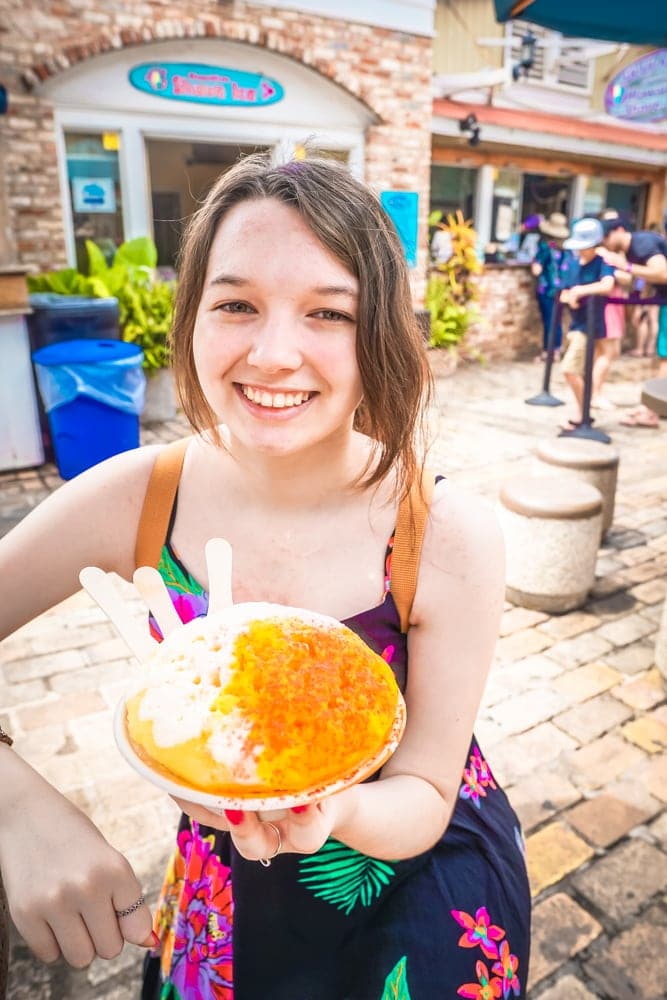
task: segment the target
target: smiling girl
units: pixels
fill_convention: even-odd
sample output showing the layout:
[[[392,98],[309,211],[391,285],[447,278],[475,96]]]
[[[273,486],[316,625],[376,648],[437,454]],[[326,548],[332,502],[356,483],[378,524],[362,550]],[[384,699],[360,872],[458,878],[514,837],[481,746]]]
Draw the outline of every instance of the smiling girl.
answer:
[[[398,510],[408,511],[416,560],[418,512],[428,493],[417,450],[431,387],[423,340],[415,322],[401,243],[375,195],[336,164],[315,159],[274,166],[265,157],[249,157],[221,177],[192,221],[183,244],[173,336],[174,365],[182,405],[195,433],[188,442],[158,566],[181,613],[205,613],[208,585],[204,546],[210,537],[225,536],[234,551],[233,599],[284,603],[337,617],[389,661],[407,701],[407,727],[397,751],[374,778],[267,824],[252,812],[228,811],[223,817],[186,802],[151,936],[151,919],[134,872],[83,815],[6,746],[0,746],[0,863],[14,920],[34,952],[47,962],[63,955],[74,966],[117,954],[124,941],[152,945],[142,995],[153,1000],[363,1000],[525,996],[528,963],[529,895],[518,822],[472,732],[498,629],[504,589],[503,548],[497,523],[485,504],[440,480],[430,503],[411,608],[399,606],[391,559]],[[111,459],[63,486],[5,539],[0,550],[0,571],[13,585],[0,611],[4,635],[77,590],[80,567],[95,564],[131,580],[141,509],[160,448],[143,448]]]

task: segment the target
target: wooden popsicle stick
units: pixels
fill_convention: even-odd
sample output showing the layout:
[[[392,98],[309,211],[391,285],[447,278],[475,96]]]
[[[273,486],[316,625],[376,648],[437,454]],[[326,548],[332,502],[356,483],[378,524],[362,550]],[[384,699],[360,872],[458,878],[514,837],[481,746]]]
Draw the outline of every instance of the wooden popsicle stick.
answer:
[[[233,604],[232,589],[232,552],[231,545],[224,538],[213,538],[206,543],[205,550],[209,582],[209,603],[208,614],[224,610]]]
[[[108,574],[98,567],[89,566],[81,570],[79,577],[82,586],[108,616],[117,631],[135,657],[142,663],[146,662],[154,653],[156,646],[147,629],[145,630],[132,618],[115,588]]]
[[[137,567],[133,575],[133,581],[135,586],[153,614],[164,638],[183,624],[173,605],[161,576],[155,568],[150,566]]]

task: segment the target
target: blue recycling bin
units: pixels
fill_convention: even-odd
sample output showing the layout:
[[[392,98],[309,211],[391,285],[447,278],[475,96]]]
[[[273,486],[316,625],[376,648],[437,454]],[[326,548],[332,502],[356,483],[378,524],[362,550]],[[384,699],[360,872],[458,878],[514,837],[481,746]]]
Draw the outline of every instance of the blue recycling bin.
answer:
[[[142,368],[143,352],[138,346],[120,341],[77,339],[53,344],[35,351],[32,355],[40,391],[48,418],[58,471],[63,479],[70,479],[94,465],[118,453],[139,447],[139,415],[144,406],[145,378]]]

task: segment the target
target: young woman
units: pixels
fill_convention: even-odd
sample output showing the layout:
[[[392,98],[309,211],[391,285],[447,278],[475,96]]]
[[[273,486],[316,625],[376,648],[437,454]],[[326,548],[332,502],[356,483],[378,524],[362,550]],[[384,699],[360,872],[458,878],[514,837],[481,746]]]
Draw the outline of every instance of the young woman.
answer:
[[[400,746],[378,776],[268,825],[252,813],[229,812],[223,817],[187,802],[153,926],[131,868],[86,819],[6,746],[0,746],[0,863],[14,920],[36,954],[48,962],[62,953],[74,966],[117,954],[124,940],[155,945],[147,965],[143,997],[189,1000],[379,1000],[384,996],[525,997],[527,977],[530,903],[519,824],[471,732],[494,647],[503,598],[503,550],[498,526],[485,504],[440,480],[431,503],[409,626],[403,633],[392,590],[391,551],[398,504],[421,470],[415,446],[430,388],[422,336],[415,324],[402,248],[376,197],[335,163],[309,160],[274,166],[263,157],[245,159],[220,179],[188,228],[182,254],[173,338],[174,361],[183,407],[196,433],[188,446],[159,570],[188,613],[205,613],[207,582],[203,545],[214,535],[228,538],[234,553],[233,599],[284,603],[336,616],[387,657],[405,694],[409,720]],[[143,495],[159,448],[145,448],[113,458],[63,486],[1,543],[0,568],[13,585],[0,610],[4,634],[76,590],[79,568],[92,563],[130,578]]]

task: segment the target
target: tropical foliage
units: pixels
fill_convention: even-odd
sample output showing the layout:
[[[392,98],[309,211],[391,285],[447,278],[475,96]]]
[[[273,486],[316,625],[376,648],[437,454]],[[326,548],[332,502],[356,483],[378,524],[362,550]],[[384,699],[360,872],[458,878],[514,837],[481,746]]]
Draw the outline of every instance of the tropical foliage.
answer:
[[[329,839],[317,854],[306,857],[300,861],[301,882],[308,886],[315,896],[323,899],[349,915],[356,905],[369,906],[376,899],[394,875],[394,870],[389,864],[369,857],[333,839]]]
[[[407,982],[406,967],[406,958],[404,955],[386,979],[381,1000],[411,1000]]]
[[[451,241],[451,257],[434,265],[426,288],[425,305],[431,315],[431,346],[456,349],[462,342],[468,329],[477,317],[475,303],[478,297],[478,291],[474,276],[481,272],[482,265],[476,254],[477,235],[470,221],[465,219],[460,211],[447,215],[443,223],[441,212],[435,211],[429,217],[429,227],[447,232]]]
[[[156,277],[157,252],[154,242],[149,237],[141,237],[122,244],[116,251],[110,265],[99,246],[90,239],[85,242],[89,266],[85,273],[75,268],[61,269],[27,277],[30,292],[49,292],[65,295],[81,295],[96,298],[116,297],[118,301],[121,332],[123,340],[137,344],[144,352],[143,366],[148,374],[167,366],[169,362],[167,340],[172,318],[175,284]]]

